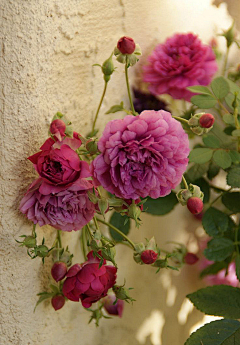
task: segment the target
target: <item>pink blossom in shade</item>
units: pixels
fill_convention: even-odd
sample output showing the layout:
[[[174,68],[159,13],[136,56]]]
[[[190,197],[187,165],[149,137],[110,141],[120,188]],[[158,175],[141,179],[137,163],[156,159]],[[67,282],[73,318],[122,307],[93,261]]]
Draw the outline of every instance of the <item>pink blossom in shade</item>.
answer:
[[[91,182],[85,179],[80,179],[68,187],[62,187],[60,191],[56,192],[53,185],[49,185],[40,178],[32,183],[20,203],[20,211],[26,215],[29,220],[40,226],[46,225],[50,225],[55,228],[65,231],[79,230],[93,218],[95,211],[95,205],[89,200],[87,192],[88,190],[92,190],[93,186]]]
[[[170,113],[162,110],[158,111],[150,110],[152,111],[144,111],[138,116],[129,115],[121,119],[110,121],[105,128],[103,134],[98,143],[98,148],[101,153],[92,163],[91,170],[96,183],[101,184],[106,190],[120,198],[137,200],[140,196],[144,198],[148,196],[155,199],[167,195],[180,183],[183,173],[186,169],[188,163],[189,145],[188,137],[179,122],[172,118]]]
[[[76,264],[71,267],[68,272],[66,276],[67,277],[63,285],[63,293],[69,300],[79,302],[77,301],[81,300],[83,307],[87,308],[91,307],[91,305],[107,295],[108,290],[115,284],[116,280],[116,275],[117,269],[113,266],[106,265],[106,260],[104,260],[103,265],[99,268],[100,259],[94,256],[92,251],[87,255],[88,259],[84,264]],[[101,255],[101,252],[98,253]]]
[[[149,84],[149,90],[153,95],[168,94],[176,99],[186,99],[188,102],[193,94],[185,88],[187,87],[197,85],[208,85],[218,68],[214,52],[210,46],[203,44],[197,36],[191,33],[185,34],[176,34],[166,40],[164,44],[159,44],[155,49],[149,58],[149,64],[144,67],[144,73],[143,80]]]
[[[48,138],[42,146],[41,151],[27,158],[33,163],[34,167],[40,176],[47,184],[51,184],[55,186],[57,191],[61,190],[61,186],[66,186],[71,184],[80,178],[90,177],[91,176],[88,163],[84,161],[80,161],[77,153],[69,145],[77,146],[82,144],[80,140],[76,144],[77,138],[66,138],[61,142],[55,142],[52,138]]]
[[[102,302],[105,310],[106,310],[108,314],[112,315],[116,315],[120,317],[121,319],[123,311],[124,307],[124,301],[119,299],[118,299],[116,303],[115,304],[116,299],[116,296],[114,295],[109,295],[104,298],[103,298],[101,302]]]

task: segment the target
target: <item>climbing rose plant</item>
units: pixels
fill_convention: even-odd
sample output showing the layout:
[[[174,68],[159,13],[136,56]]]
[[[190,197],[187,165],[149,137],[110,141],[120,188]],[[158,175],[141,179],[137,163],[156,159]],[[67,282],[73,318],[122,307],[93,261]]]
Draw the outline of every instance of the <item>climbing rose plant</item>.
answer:
[[[134,243],[129,236],[131,218],[136,227],[141,226],[141,213],[146,212],[158,216],[171,212],[177,203],[187,207],[191,213],[202,220],[202,224],[207,236],[204,252],[205,257],[200,276],[216,284],[200,290],[187,296],[199,310],[207,314],[225,317],[204,326],[190,336],[185,345],[208,344],[228,344],[229,339],[240,340],[240,322],[233,319],[240,319],[240,290],[237,286],[240,279],[240,237],[238,217],[240,210],[240,125],[239,121],[240,105],[239,68],[228,69],[228,53],[233,43],[239,46],[233,27],[222,33],[226,40],[227,52],[224,57],[222,73],[213,78],[218,69],[217,57],[221,57],[216,41],[214,45],[204,45],[197,36],[191,33],[175,35],[156,47],[144,68],[143,81],[147,83],[151,95],[134,89],[135,100],[132,99],[127,70],[138,62],[142,51],[132,38],[124,36],[118,42],[110,57],[100,65],[104,81],[104,90],[94,118],[91,132],[87,134],[74,132],[66,116],[58,112],[51,121],[48,137],[38,152],[28,158],[39,176],[32,182],[20,203],[20,210],[33,224],[32,235],[23,235],[19,246],[26,246],[28,255],[33,259],[39,257],[44,261],[50,256],[53,262],[51,273],[53,281],[48,290],[41,292],[35,308],[44,300],[51,299],[51,305],[56,310],[63,308],[66,301],[80,302],[85,309],[91,313],[90,319],[98,325],[101,318],[109,315],[122,316],[125,302],[134,302],[127,282],[117,285],[118,266],[115,260],[115,244],[125,244],[132,251],[135,263],[150,266],[158,271],[165,269],[178,270],[185,264],[192,265],[200,261],[196,253],[191,253],[184,244],[175,244],[171,252],[160,249],[153,237],[144,242]],[[115,70],[114,58],[124,65],[130,109],[126,108],[122,102],[111,107],[107,113],[123,112],[125,116],[107,123],[102,135],[98,138],[97,120],[109,81]],[[62,243],[61,235],[65,231],[79,231],[81,248],[85,261],[72,264],[73,254]],[[51,247],[46,246],[44,238],[40,244],[37,238],[36,226],[49,225],[56,229],[56,239]],[[168,94],[179,103],[178,115],[165,110],[172,104],[157,98],[160,94]],[[218,185],[220,172],[226,176],[225,187]],[[223,278],[230,272],[235,275],[234,284]],[[200,138],[190,152],[189,139]],[[102,233],[100,224],[108,226],[109,234]],[[184,102],[184,112],[179,102]]]

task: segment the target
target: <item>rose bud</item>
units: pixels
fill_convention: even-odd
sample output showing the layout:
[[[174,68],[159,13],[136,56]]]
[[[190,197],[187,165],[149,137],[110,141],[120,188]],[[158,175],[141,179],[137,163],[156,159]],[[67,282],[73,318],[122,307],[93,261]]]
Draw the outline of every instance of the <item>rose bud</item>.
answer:
[[[121,319],[122,315],[124,306],[124,301],[118,299],[116,303],[114,305],[114,303],[116,300],[116,296],[114,295],[108,295],[102,300],[103,306],[107,313],[111,315],[116,315],[120,317]]]
[[[202,212],[203,208],[203,202],[200,198],[196,197],[192,197],[188,199],[187,204],[188,209],[191,213],[195,215],[196,214],[198,214]]]
[[[55,295],[57,296],[52,297],[51,302],[52,305],[55,310],[56,311],[60,309],[64,306],[65,302],[65,300],[64,296],[60,295]]]
[[[62,262],[55,262],[51,270],[51,274],[54,280],[57,282],[61,281],[65,276],[67,272],[67,267],[66,263]]]
[[[193,253],[188,252],[184,257],[184,262],[189,265],[192,265],[196,263],[199,259],[197,255]]]
[[[209,113],[205,113],[207,114],[202,115],[199,120],[199,125],[204,128],[209,128],[213,126],[215,119],[213,115]]]
[[[154,263],[157,259],[158,255],[159,254],[152,250],[146,250],[141,253],[141,258],[142,262],[146,264],[150,264]]]
[[[121,38],[120,38],[117,44],[117,47],[122,54],[132,54],[134,51],[136,46],[134,40],[132,38],[125,36]]]
[[[57,137],[58,141],[59,140],[60,142],[65,135],[66,125],[63,120],[57,119],[53,121],[50,126],[50,132]]]

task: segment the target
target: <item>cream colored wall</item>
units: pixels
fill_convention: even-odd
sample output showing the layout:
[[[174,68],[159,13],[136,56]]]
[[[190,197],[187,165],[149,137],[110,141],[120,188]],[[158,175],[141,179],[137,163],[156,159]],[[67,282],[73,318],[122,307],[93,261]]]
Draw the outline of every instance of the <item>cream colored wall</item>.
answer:
[[[43,266],[38,258],[33,261],[27,257],[25,249],[16,246],[15,240],[19,235],[30,232],[31,225],[18,211],[19,202],[27,186],[36,175],[27,157],[37,151],[47,134],[48,125],[55,112],[60,111],[67,114],[73,123],[75,129],[84,134],[90,129],[91,122],[102,91],[103,82],[100,70],[92,67],[92,63],[101,63],[108,57],[119,37],[125,34],[131,36],[140,43],[145,56],[151,45],[178,31],[193,31],[206,41],[220,28],[228,26],[229,20],[224,4],[217,8],[210,5],[210,0],[199,1],[187,0],[50,0],[2,0],[1,26],[3,39],[1,63],[1,150],[1,177],[0,204],[2,228],[1,233],[0,324],[0,345],[76,345],[100,345],[104,344],[119,345],[147,344],[160,345],[181,345],[188,336],[188,328],[201,318],[201,313],[193,312],[186,327],[178,324],[177,315],[183,301],[185,294],[195,289],[193,277],[197,276],[194,269],[184,269],[180,276],[172,276],[167,273],[156,275],[153,269],[136,265],[131,259],[132,253],[126,248],[119,248],[118,254],[119,268],[119,284],[126,278],[128,286],[134,286],[133,295],[137,300],[133,306],[126,305],[123,319],[104,320],[97,330],[94,325],[87,326],[89,314],[83,310],[80,304],[68,302],[62,310],[56,312],[47,304],[41,304],[33,315],[33,307],[36,301],[36,293],[45,289],[49,281],[50,260]],[[154,234],[159,245],[164,246],[166,240],[175,240],[184,241],[187,237],[186,214],[179,205],[173,214],[158,219],[144,214],[142,229],[132,231],[132,239],[141,240]],[[103,114],[109,107],[123,99],[127,101],[124,80],[123,69],[120,64],[109,86],[99,122],[102,127],[112,117]],[[63,243],[70,243],[71,250],[75,252],[75,260],[80,261],[78,233],[63,235]],[[45,236],[49,247],[54,239],[54,232],[51,228],[36,229],[40,237]],[[159,333],[163,323],[162,341]],[[176,303],[171,305],[177,292]]]

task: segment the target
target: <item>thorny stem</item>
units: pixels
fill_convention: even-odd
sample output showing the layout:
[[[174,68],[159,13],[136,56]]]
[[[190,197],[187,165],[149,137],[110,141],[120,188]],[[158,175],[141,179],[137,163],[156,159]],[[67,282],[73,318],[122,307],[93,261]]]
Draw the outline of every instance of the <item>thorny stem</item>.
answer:
[[[134,250],[135,250],[135,246],[133,242],[120,230],[111,224],[100,219],[101,218],[97,218],[96,217],[97,221],[101,222],[101,223],[106,225],[113,229],[115,231],[123,237],[124,237],[126,241],[128,241],[130,245],[131,245]]]
[[[96,112],[95,117],[93,122],[92,131],[92,135],[93,135],[95,128],[96,123],[100,109],[103,102],[103,98],[104,99],[107,87],[107,83],[105,80],[104,88],[100,102]]]
[[[125,70],[125,75],[127,88],[128,94],[129,99],[131,108],[133,115],[136,115],[133,103],[131,94],[130,89],[129,83],[128,72],[128,62],[126,59]]]
[[[188,189],[188,185],[186,180],[184,176],[182,176],[182,178],[185,188]]]

